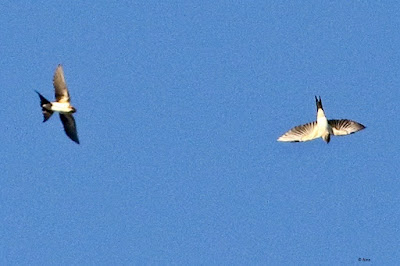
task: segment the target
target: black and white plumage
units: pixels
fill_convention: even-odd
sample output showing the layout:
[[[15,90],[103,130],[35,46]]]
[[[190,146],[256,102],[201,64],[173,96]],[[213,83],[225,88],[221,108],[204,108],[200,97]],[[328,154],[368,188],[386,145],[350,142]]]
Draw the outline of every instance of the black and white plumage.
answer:
[[[317,121],[294,127],[280,137],[279,136],[278,141],[287,142],[300,142],[312,140],[320,137],[329,144],[331,134],[332,135],[337,136],[341,136],[351,134],[361,130],[365,128],[365,126],[357,122],[348,119],[344,119],[336,120],[337,119],[327,120],[323,110],[321,98],[315,97],[316,101],[317,109]]]
[[[79,144],[75,120],[72,114],[76,112],[76,110],[70,103],[70,97],[65,80],[62,66],[58,65],[54,75],[53,81],[53,85],[55,90],[55,94],[56,102],[50,102],[37,91],[40,98],[41,102],[42,111],[44,118],[43,122],[46,122],[51,116],[54,112],[58,112],[66,134],[70,139]]]

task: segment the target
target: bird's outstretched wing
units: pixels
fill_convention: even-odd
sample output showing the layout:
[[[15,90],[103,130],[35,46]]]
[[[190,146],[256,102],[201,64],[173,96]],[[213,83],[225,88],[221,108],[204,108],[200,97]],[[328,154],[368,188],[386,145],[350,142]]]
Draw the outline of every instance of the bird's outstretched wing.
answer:
[[[60,113],[59,115],[61,120],[64,127],[65,132],[68,137],[75,142],[79,144],[79,141],[76,128],[76,124],[73,116],[71,115],[73,114],[64,114]]]
[[[65,80],[64,75],[63,69],[61,65],[58,65],[57,70],[56,68],[53,80],[53,84],[55,91],[55,97],[57,102],[68,102],[70,101],[70,97]]]
[[[318,134],[317,121],[315,121],[303,125],[297,126],[291,129],[280,137],[279,136],[278,141],[289,142],[300,142],[312,140],[319,137]]]
[[[346,119],[342,119],[338,120],[334,119],[332,120],[328,120],[329,125],[332,127],[333,134],[336,136],[339,136],[351,134],[361,130],[365,128],[365,126],[357,122],[350,120]]]

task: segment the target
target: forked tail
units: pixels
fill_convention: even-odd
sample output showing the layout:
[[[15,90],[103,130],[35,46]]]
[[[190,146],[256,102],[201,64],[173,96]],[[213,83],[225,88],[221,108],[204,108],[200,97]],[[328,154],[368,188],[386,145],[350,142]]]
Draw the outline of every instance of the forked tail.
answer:
[[[317,107],[317,111],[318,109],[322,109],[323,111],[322,103],[320,95],[318,100],[317,96],[315,96],[316,103]]]
[[[50,108],[51,106],[51,102],[49,101],[44,97],[37,91],[35,89],[35,92],[39,95],[41,103],[40,102],[42,110],[42,111],[44,118],[43,122],[45,122],[50,118],[53,113]]]

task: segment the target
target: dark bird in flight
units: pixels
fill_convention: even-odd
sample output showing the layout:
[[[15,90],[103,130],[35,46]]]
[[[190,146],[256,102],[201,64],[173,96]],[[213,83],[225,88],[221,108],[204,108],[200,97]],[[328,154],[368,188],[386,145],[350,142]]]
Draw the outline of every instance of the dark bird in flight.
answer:
[[[46,122],[51,116],[54,112],[58,112],[66,134],[70,139],[79,144],[75,120],[72,114],[76,112],[76,110],[70,103],[70,97],[65,80],[62,66],[58,65],[54,75],[53,81],[53,85],[55,90],[55,94],[56,102],[50,102],[45,98],[36,90],[40,98],[42,111],[44,118],[43,122]]]

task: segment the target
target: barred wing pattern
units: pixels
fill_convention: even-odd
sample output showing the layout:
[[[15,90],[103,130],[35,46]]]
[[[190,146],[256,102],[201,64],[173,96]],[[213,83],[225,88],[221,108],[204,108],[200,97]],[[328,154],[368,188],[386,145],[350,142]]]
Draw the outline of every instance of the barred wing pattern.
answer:
[[[277,141],[290,142],[299,142],[312,140],[318,137],[319,137],[318,134],[317,121],[315,121],[303,125],[297,126],[291,129],[283,135],[277,139],[279,140]]]
[[[361,130],[365,128],[365,126],[357,122],[350,120],[346,119],[342,119],[338,120],[334,119],[332,120],[328,120],[329,125],[332,127],[333,134],[336,136],[339,136],[351,134]]]

